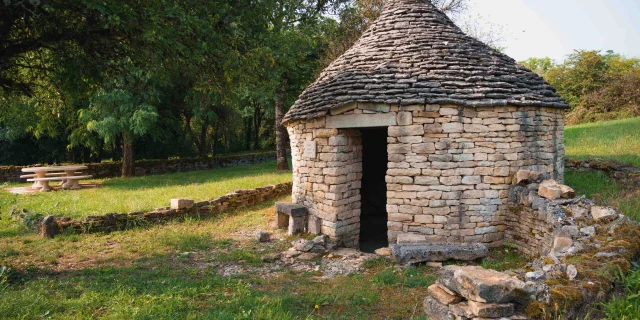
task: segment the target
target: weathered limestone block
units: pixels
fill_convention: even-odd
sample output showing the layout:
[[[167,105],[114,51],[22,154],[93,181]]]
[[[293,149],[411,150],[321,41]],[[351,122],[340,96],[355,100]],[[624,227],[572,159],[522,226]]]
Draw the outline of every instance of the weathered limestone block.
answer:
[[[495,318],[508,317],[514,315],[514,304],[512,303],[501,304],[491,303],[482,303],[471,300],[469,300],[468,303],[471,312],[476,316],[486,318]]]
[[[448,305],[460,302],[461,301],[461,297],[457,295],[451,293],[446,290],[438,284],[434,284],[428,287],[428,294],[439,302],[444,305]]]
[[[452,320],[453,316],[447,306],[440,303],[435,299],[428,295],[424,300],[423,305],[424,311],[428,317],[429,320]]]
[[[609,221],[614,219],[618,217],[616,210],[610,207],[595,206],[591,206],[591,214],[594,220],[599,221]]]
[[[188,209],[193,207],[195,203],[195,201],[191,199],[171,199],[170,209]]]
[[[568,186],[559,184],[554,180],[545,180],[539,185],[538,194],[543,197],[551,200],[555,200],[563,198],[564,199],[569,199],[575,197],[575,191]]]
[[[529,299],[530,294],[526,289],[526,284],[516,278],[494,270],[490,270],[477,266],[457,266],[452,265],[443,267],[440,271],[440,276],[438,282],[469,300],[485,303],[506,303],[516,301],[525,301]]]
[[[416,242],[400,242],[400,235],[398,236],[398,244],[390,246],[393,256],[398,263],[404,264],[426,262],[438,262],[450,260],[470,261],[488,256],[488,250],[485,245],[477,243],[472,244],[460,243],[426,243],[426,238],[419,243],[418,234],[415,238]]]
[[[397,115],[397,125],[401,126],[412,125],[413,123],[413,117],[411,112],[398,112]]]
[[[390,137],[413,136],[419,136],[424,134],[424,126],[420,125],[409,125],[405,126],[392,126],[388,128],[388,133]]]

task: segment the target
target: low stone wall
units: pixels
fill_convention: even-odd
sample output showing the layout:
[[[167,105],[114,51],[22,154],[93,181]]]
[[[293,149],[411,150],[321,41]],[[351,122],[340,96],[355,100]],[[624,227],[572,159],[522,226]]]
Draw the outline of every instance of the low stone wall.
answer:
[[[135,175],[140,176],[181,172],[204,170],[216,168],[246,165],[260,163],[275,159],[275,152],[265,152],[261,153],[242,155],[212,157],[204,159],[203,158],[169,159],[141,160],[135,162]],[[121,174],[122,163],[118,161],[116,162],[92,163],[85,164],[88,168],[85,172],[91,175],[95,178],[106,178],[119,177]],[[29,166],[0,166],[0,182],[24,182],[26,179],[19,179],[20,175],[25,174],[20,170]]]
[[[188,208],[174,209],[169,207],[159,208],[149,212],[135,212],[119,214],[107,214],[103,216],[88,216],[81,220],[73,220],[65,217],[45,218],[41,228],[43,235],[51,237],[60,232],[85,233],[110,232],[141,226],[164,223],[171,220],[182,219],[188,217],[205,217],[214,216],[220,213],[235,209],[259,204],[266,201],[273,200],[291,193],[292,182],[278,184],[247,190],[239,190],[215,199],[195,203]]]
[[[425,311],[431,319],[450,319],[452,315],[458,319],[486,318],[531,319],[581,319],[591,312],[591,317],[598,318],[596,307],[607,299],[612,290],[617,275],[628,272],[631,267],[631,261],[640,255],[640,225],[611,207],[598,206],[592,201],[583,197],[575,198],[573,190],[550,180],[543,181],[544,174],[520,171],[516,175],[509,196],[510,208],[506,218],[505,241],[515,243],[520,251],[535,259],[523,269],[511,270],[501,274],[495,271],[484,271],[477,267],[466,267],[450,266],[442,271],[436,287],[431,288],[425,302]],[[521,293],[513,297],[489,296],[477,296],[476,292],[507,293],[516,290]]]
[[[629,187],[640,188],[640,168],[610,160],[606,160],[595,158],[589,158],[584,160],[574,159],[566,159],[565,164],[566,168],[570,168],[579,171],[583,171],[596,170],[605,172],[610,177],[619,181]]]

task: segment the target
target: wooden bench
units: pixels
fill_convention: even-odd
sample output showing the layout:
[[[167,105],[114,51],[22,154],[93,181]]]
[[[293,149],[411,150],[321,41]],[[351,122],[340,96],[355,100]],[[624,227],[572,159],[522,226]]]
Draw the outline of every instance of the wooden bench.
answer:
[[[52,190],[48,182],[51,181],[66,181],[61,185],[63,189],[77,190],[82,188],[78,181],[80,180],[92,178],[92,175],[82,175],[80,176],[76,175],[73,176],[61,176],[55,177],[35,178],[31,178],[26,180],[29,181],[40,182],[41,186],[40,192],[47,192]]]

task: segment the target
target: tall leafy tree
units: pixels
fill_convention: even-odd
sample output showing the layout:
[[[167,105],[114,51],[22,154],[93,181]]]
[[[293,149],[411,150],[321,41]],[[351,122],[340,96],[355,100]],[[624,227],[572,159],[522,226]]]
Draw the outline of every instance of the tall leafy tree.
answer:
[[[112,143],[120,136],[122,140],[123,159],[122,164],[122,177],[129,177],[134,175],[134,142],[136,136],[142,136],[151,131],[158,119],[158,109],[153,105],[157,100],[151,80],[151,74],[141,70],[137,70],[126,77],[114,82],[110,88],[98,90],[92,97],[89,108],[81,110],[80,115],[81,121],[85,122],[88,130],[96,132],[108,143]]]

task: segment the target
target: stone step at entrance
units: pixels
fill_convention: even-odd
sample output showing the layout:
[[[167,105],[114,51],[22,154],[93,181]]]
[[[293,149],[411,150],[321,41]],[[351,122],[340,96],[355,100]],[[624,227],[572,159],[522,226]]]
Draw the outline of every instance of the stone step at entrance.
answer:
[[[488,254],[488,249],[485,245],[478,243],[469,244],[463,243],[411,243],[407,244],[395,244],[390,246],[393,256],[397,263],[404,264],[410,264],[426,262],[441,262],[449,260],[468,261],[472,261],[477,259],[486,257]]]

